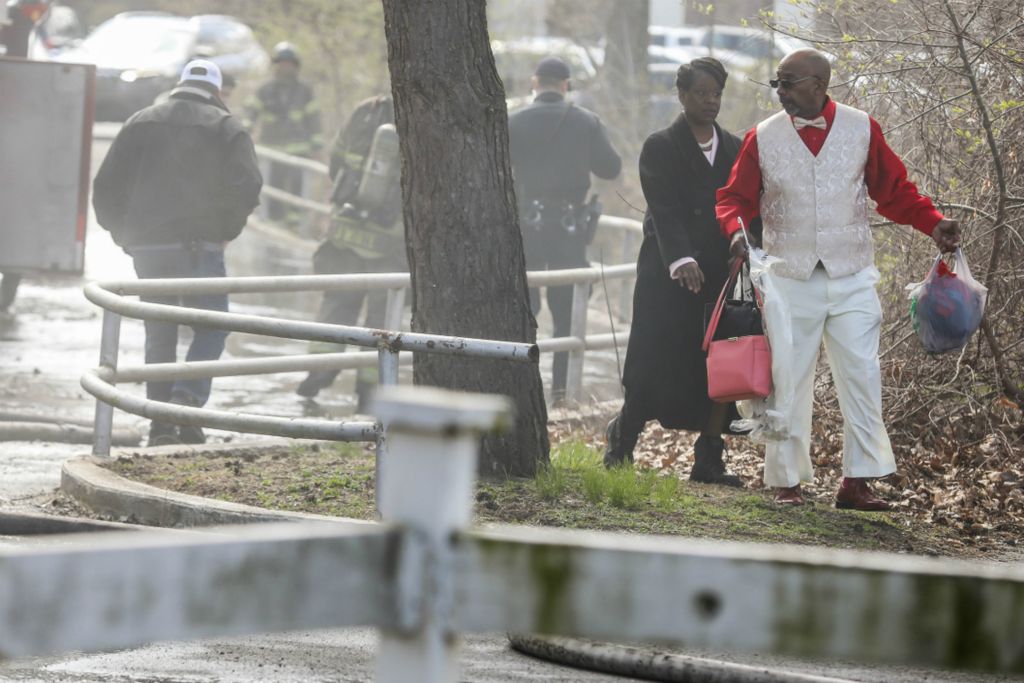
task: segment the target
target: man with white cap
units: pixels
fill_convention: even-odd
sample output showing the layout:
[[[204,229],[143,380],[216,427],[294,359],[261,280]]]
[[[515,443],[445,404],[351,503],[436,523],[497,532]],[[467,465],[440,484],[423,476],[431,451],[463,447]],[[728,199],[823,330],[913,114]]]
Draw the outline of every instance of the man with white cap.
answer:
[[[207,60],[193,60],[185,66],[180,81],[166,101],[146,108],[129,117],[114,141],[95,178],[93,200],[98,222],[132,258],[139,278],[224,277],[224,244],[238,236],[257,203],[262,183],[252,140],[238,119],[231,115],[219,98],[223,78],[217,65]],[[147,383],[147,397],[152,400],[202,407],[210,397],[210,378]],[[175,362],[178,331],[176,323],[146,320],[146,363]],[[215,360],[222,354],[227,332],[196,326],[186,361]],[[201,443],[206,439],[200,428],[152,422],[148,444]],[[228,309],[227,295],[145,296],[142,300],[149,302],[223,311]]]

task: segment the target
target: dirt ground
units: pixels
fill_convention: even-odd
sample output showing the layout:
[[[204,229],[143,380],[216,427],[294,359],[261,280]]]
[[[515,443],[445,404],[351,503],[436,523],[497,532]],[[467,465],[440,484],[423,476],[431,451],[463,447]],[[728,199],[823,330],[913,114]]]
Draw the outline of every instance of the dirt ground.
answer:
[[[752,487],[742,490],[685,482],[690,460],[685,454],[666,463],[646,455],[624,481],[635,497],[594,499],[593,481],[607,473],[594,473],[601,446],[592,429],[579,424],[555,428],[552,434],[554,466],[543,477],[478,483],[475,515],[478,523],[507,523],[669,535],[726,540],[790,543],[965,558],[1020,559],[1016,533],[965,534],[953,528],[932,524],[902,505],[894,513],[861,513],[835,510],[831,500],[834,491],[827,485],[808,488],[809,504],[801,508],[781,508],[772,504],[770,495],[749,478]],[[179,492],[269,508],[365,519],[374,518],[374,463],[372,449],[349,444],[305,443],[287,447],[260,448],[244,447],[211,455],[122,457],[111,463],[112,469],[133,480]],[[757,456],[740,451],[730,455],[733,468],[744,474],[758,463],[745,460]]]

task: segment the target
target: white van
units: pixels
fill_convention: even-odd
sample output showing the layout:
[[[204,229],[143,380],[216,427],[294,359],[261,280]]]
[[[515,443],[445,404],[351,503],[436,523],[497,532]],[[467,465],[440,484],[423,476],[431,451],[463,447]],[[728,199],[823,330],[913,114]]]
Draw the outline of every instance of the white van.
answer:
[[[703,29],[692,27],[672,27],[651,25],[649,29],[650,40],[649,45],[660,48],[678,48],[693,47],[699,44]]]

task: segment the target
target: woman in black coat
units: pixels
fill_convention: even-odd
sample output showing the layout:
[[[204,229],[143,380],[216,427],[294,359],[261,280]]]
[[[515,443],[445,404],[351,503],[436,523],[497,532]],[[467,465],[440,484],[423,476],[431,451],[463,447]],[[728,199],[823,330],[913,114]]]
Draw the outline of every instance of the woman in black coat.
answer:
[[[726,183],[741,141],[715,124],[727,75],[721,63],[712,58],[699,58],[678,68],[676,85],[683,112],[667,129],[653,133],[645,142],[639,161],[640,178],[648,207],[644,221],[644,237],[638,260],[633,319],[623,375],[625,399],[621,412],[608,424],[605,464],[610,467],[632,459],[632,450],[647,421],[656,419],[666,428],[699,431],[690,481],[742,486],[739,477],[727,473],[722,459],[724,444],[721,435],[736,416],[734,404],[717,404],[708,399],[705,355],[701,350],[705,304],[715,301],[728,276],[729,244],[721,232],[715,215],[716,191]]]

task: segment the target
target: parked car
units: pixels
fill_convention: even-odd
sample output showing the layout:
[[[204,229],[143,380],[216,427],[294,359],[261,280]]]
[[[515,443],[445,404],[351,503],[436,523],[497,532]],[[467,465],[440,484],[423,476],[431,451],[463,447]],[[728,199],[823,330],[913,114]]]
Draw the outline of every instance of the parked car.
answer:
[[[741,26],[717,25],[710,27],[670,27],[653,25],[649,27],[650,43],[649,53],[652,63],[668,63],[678,56],[681,63],[697,56],[713,55],[725,64],[728,69],[744,72],[757,68],[769,59],[773,64],[795,49],[810,46],[805,42],[768,29]]]
[[[697,44],[704,47],[713,47],[715,51],[726,50],[744,55],[755,61],[770,60],[777,61],[793,50],[810,45],[780,33],[760,28],[723,25],[716,25],[713,27],[701,28],[702,33]]]
[[[218,15],[204,15],[185,17],[159,12],[127,12],[118,15],[100,25],[75,48],[63,52],[55,58],[61,61],[96,64],[97,68],[96,97],[96,116],[98,120],[122,120],[153,102],[157,95],[172,87],[179,78],[181,70],[190,59],[201,57],[216,62],[223,72],[237,78],[259,77],[269,66],[269,57],[256,40],[250,28],[234,18]]]

